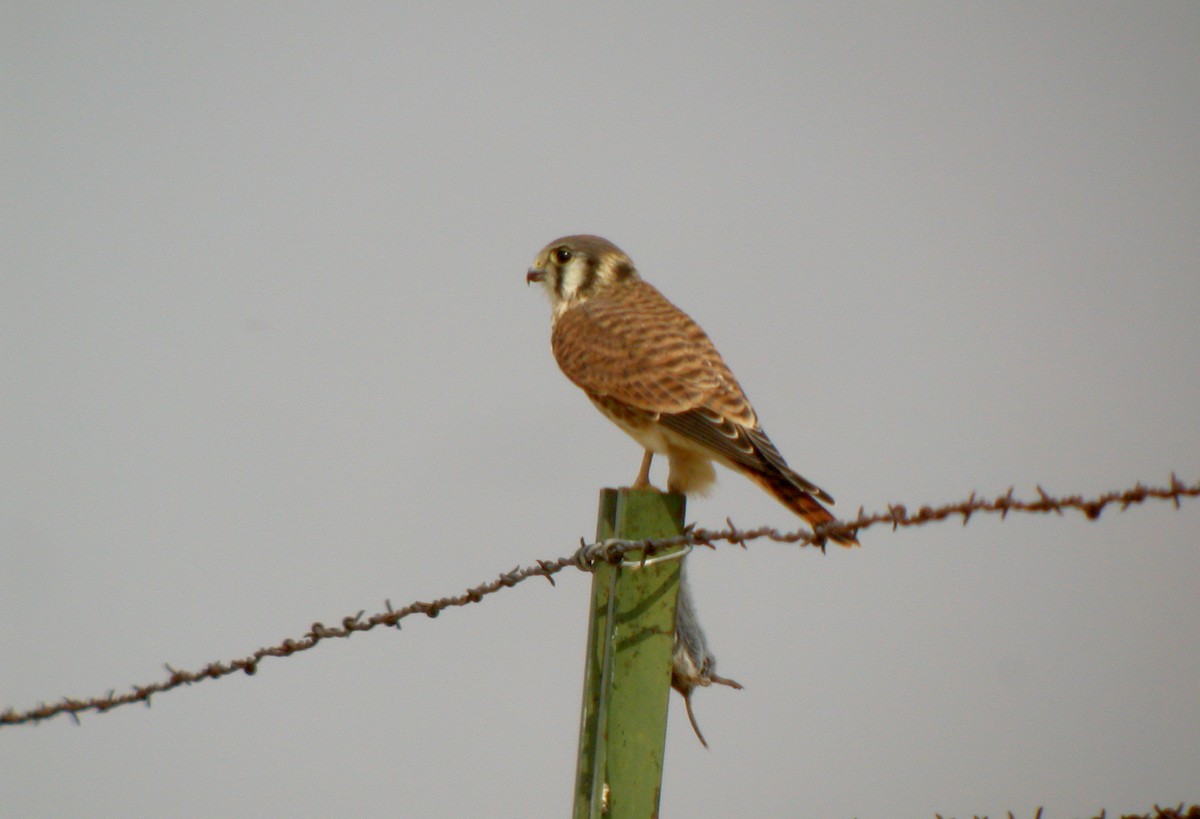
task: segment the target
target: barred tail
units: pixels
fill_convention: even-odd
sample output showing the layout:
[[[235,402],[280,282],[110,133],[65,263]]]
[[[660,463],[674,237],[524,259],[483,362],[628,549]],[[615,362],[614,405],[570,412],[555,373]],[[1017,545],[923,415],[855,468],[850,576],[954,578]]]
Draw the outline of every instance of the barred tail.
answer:
[[[775,471],[761,472],[747,470],[743,473],[756,482],[783,504],[805,520],[809,525],[815,527],[837,519],[809,492],[799,486],[784,473]],[[830,534],[829,539],[846,547],[851,547],[859,545],[856,538],[849,534]]]

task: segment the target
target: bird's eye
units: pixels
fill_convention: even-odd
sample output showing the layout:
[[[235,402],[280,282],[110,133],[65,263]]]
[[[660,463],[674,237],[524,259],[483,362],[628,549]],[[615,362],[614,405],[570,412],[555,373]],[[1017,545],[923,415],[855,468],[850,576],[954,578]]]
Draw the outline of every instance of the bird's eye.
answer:
[[[571,260],[572,256],[571,250],[565,247],[559,247],[554,252],[554,257],[557,263],[562,264],[566,264]]]

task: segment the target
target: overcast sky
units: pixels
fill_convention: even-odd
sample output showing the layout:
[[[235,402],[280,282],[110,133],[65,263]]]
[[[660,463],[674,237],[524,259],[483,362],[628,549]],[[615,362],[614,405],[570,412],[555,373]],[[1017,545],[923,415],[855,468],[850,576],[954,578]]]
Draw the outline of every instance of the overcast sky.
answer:
[[[98,694],[239,656],[358,611],[453,594],[521,564],[567,554],[593,532],[598,489],[632,481],[641,453],[558,372],[549,349],[549,305],[524,272],[544,243],[565,233],[598,232],[623,247],[649,279],[705,327],[754,401],[765,428],[792,465],[837,498],[839,514],[1003,494],[1082,493],[1200,478],[1200,5],[1193,3],[963,4],[422,4],[6,3],[0,12],[3,226],[0,250],[0,708]],[[1200,501],[1081,516],[993,519],[864,534],[862,549],[819,552],[766,543],[694,554],[690,573],[719,668],[746,688],[699,690],[694,703],[712,750],[701,749],[673,699],[662,800],[664,817],[1017,815],[1090,816],[1200,799]],[[589,577],[573,571],[395,631],[379,629],[229,678],[163,694],[145,707],[0,730],[1,812],[14,816],[565,816],[572,796]],[[799,521],[748,481],[725,472],[713,493],[690,504],[689,521],[798,528]]]

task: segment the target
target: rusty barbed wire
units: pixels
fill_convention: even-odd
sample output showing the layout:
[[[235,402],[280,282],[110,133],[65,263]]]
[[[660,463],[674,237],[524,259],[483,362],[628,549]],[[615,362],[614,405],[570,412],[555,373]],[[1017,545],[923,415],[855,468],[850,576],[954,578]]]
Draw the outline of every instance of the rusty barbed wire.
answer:
[[[837,521],[817,527],[815,531],[801,530],[783,532],[769,527],[739,529],[727,518],[728,529],[690,528],[681,536],[637,541],[610,540],[594,544],[583,542],[574,554],[551,560],[536,560],[532,566],[514,568],[459,595],[439,598],[429,602],[416,601],[396,610],[385,600],[385,610],[364,619],[365,610],[341,619],[341,626],[328,626],[316,621],[304,636],[259,649],[245,657],[225,662],[213,662],[195,671],[178,670],[166,663],[167,678],[118,694],[115,689],[102,696],[80,699],[67,697],[22,711],[9,708],[0,713],[0,727],[39,722],[64,714],[80,725],[79,713],[90,711],[103,713],[120,706],[144,701],[148,708],[154,695],[210,679],[218,679],[240,672],[253,676],[260,662],[268,657],[284,657],[315,648],[323,639],[344,638],[382,626],[400,627],[401,620],[420,613],[432,619],[448,608],[466,606],[533,577],[543,577],[555,586],[554,575],[571,566],[587,571],[595,560],[620,561],[628,552],[640,549],[645,557],[667,548],[702,545],[712,548],[723,542],[746,548],[746,542],[759,539],[823,548],[827,539],[837,534],[854,534],[881,524],[890,524],[893,530],[961,517],[964,527],[974,514],[999,514],[1002,520],[1010,513],[1046,514],[1077,510],[1093,521],[1111,504],[1123,510],[1150,500],[1171,500],[1179,510],[1182,498],[1200,497],[1200,483],[1182,484],[1172,472],[1168,487],[1148,487],[1138,482],[1132,489],[1110,492],[1088,500],[1077,494],[1062,498],[1051,497],[1039,484],[1037,500],[1016,499],[1013,488],[991,500],[979,499],[974,491],[966,501],[934,507],[924,505],[911,514],[903,504],[890,504],[885,511],[867,515],[861,507],[853,520]]]
[[[1025,501],[1014,497],[1015,489],[1010,486],[1007,493],[990,500],[980,499],[974,491],[965,501],[935,507],[923,506],[911,514],[903,504],[889,504],[886,511],[867,515],[861,506],[855,519],[821,525],[812,530],[781,531],[768,527],[740,530],[727,518],[728,528],[717,530],[693,528],[681,535],[669,538],[636,541],[610,540],[588,546],[583,556],[591,560],[618,560],[629,551],[644,550],[647,555],[666,548],[701,545],[713,547],[721,541],[743,546],[747,540],[763,539],[824,549],[827,540],[836,535],[851,535],[880,524],[890,524],[893,529],[916,526],[961,516],[964,527],[975,513],[999,515],[1002,521],[1010,512],[1063,515],[1065,510],[1077,510],[1090,520],[1098,519],[1106,507],[1116,504],[1123,510],[1151,499],[1171,500],[1179,510],[1181,497],[1200,497],[1200,482],[1189,485],[1180,482],[1175,473],[1171,473],[1169,487],[1147,487],[1139,482],[1131,489],[1109,492],[1088,500],[1077,494],[1059,499],[1051,496],[1037,484],[1038,499]]]
[[[1112,819],[1200,819],[1200,805],[1194,804],[1187,808],[1182,801],[1177,807],[1165,807],[1155,804],[1153,810],[1153,816],[1150,812],[1138,814],[1123,814]],[[1038,807],[1032,819],[1043,819],[1043,807]],[[1099,814],[1095,815],[1092,819],[1106,819],[1107,811],[1102,809]],[[1016,819],[1012,811],[1007,811],[1007,819]],[[976,815],[972,819],[989,819],[986,815],[982,816]],[[942,814],[936,813],[934,819],[943,819]]]

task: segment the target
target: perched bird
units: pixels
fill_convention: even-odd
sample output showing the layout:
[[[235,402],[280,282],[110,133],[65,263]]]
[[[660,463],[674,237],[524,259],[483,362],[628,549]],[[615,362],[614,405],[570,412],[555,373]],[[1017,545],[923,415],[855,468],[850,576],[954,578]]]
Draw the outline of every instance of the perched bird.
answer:
[[[830,495],[792,470],[762,429],[749,400],[706,334],[693,320],[642,279],[629,257],[611,242],[594,235],[575,235],[554,240],[538,254],[527,274],[527,283],[538,282],[545,288],[552,304],[552,351],[563,373],[583,390],[600,411],[644,447],[645,453],[633,488],[648,488],[651,461],[655,453],[665,454],[669,462],[668,491],[701,494],[715,481],[714,461],[749,478],[814,527],[835,520],[821,502],[834,503]],[[858,545],[852,534],[832,534],[830,539],[845,546]]]

